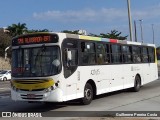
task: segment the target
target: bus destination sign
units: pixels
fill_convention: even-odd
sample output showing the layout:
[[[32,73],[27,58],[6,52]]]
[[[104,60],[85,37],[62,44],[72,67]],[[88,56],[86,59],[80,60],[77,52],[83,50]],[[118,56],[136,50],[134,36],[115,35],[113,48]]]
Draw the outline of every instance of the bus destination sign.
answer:
[[[54,34],[50,35],[52,34],[38,34],[34,35],[27,35],[13,39],[12,42],[12,46],[25,45],[35,44],[50,43],[54,43],[58,42],[58,36],[56,35],[52,35]]]

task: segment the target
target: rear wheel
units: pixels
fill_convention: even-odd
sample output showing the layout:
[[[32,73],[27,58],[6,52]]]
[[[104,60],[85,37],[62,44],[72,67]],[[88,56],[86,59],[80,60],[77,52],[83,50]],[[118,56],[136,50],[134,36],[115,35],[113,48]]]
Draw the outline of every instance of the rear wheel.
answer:
[[[86,105],[90,104],[93,99],[93,90],[92,86],[88,83],[85,85],[84,92],[84,96],[81,100],[81,102],[82,104]]]
[[[132,89],[134,92],[138,92],[140,90],[141,84],[141,80],[139,76],[137,75],[135,78],[134,87]]]

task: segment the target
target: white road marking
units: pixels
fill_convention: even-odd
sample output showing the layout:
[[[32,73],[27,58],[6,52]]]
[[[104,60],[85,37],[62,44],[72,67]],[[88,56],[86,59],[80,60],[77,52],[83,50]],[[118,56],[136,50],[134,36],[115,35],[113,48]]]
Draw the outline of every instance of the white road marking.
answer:
[[[11,89],[9,88],[0,88],[1,89]]]
[[[0,91],[10,90],[12,88],[0,88]]]

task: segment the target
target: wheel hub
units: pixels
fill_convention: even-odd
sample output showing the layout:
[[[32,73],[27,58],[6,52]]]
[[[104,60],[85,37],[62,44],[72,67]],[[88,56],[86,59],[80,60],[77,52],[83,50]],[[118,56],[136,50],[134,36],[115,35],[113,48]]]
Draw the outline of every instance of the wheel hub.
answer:
[[[86,99],[89,99],[87,100],[91,99],[91,90],[90,89],[86,89],[85,91],[85,95]]]

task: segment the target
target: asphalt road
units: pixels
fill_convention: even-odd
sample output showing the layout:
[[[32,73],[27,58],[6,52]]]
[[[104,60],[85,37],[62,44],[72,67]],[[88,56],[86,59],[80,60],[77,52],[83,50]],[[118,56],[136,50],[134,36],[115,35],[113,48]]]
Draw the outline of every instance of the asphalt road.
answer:
[[[0,87],[3,88],[0,92],[0,112],[39,112],[44,116],[48,116],[53,117],[55,116],[59,118],[57,119],[61,119],[58,117],[67,117],[64,119],[69,119],[69,117],[79,117],[86,116],[84,117],[94,116],[103,117],[107,115],[105,114],[109,114],[102,111],[160,111],[160,79],[150,83],[143,86],[139,92],[131,92],[127,90],[123,90],[116,92],[109,93],[102,95],[98,96],[95,100],[93,100],[91,104],[85,106],[81,105],[76,101],[71,101],[63,103],[55,103],[51,104],[37,103],[17,102],[11,100],[10,97],[9,86],[9,82],[0,82]]]
[[[9,91],[10,89],[10,81],[0,81],[0,93],[4,91]]]

